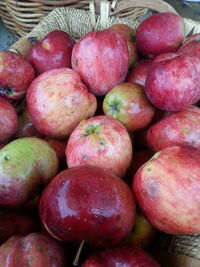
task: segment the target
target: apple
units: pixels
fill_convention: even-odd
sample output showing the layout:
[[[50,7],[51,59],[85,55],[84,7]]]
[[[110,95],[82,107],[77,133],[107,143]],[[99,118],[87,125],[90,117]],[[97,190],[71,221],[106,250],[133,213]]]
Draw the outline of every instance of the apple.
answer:
[[[72,65],[73,69],[79,73],[83,81],[88,87],[90,91],[94,94],[98,96],[103,96],[117,84],[122,83],[126,78],[128,70],[129,58],[129,54],[127,44],[125,40],[120,33],[115,30],[111,29],[107,29],[105,30],[89,32],[77,41],[73,48],[72,53]]]
[[[199,88],[200,79],[199,75],[200,71],[200,63],[198,59],[195,55],[186,54],[173,56],[170,53],[169,59],[161,60],[153,63],[148,73],[145,86],[145,91],[148,98],[153,105],[162,110],[172,112],[178,111],[185,108],[190,105],[195,103],[199,100],[200,96],[200,86]]]
[[[133,180],[133,191],[138,204],[144,215],[154,227],[163,232],[170,234],[192,234],[200,232],[200,211],[200,197],[199,193],[200,185],[200,167],[199,162],[200,154],[200,150],[191,146],[182,146],[172,146],[159,151],[146,163],[140,167]]]
[[[27,88],[33,80],[35,76],[34,70],[30,63],[19,54],[13,52],[7,51],[0,51],[0,95],[8,99],[12,99],[15,100],[23,98],[25,96]]]
[[[188,37],[184,42],[177,52],[179,54],[188,54],[186,53],[192,54],[190,53],[194,54],[195,52],[196,56],[200,56],[200,33],[196,33],[198,34],[194,34]]]
[[[155,110],[154,106],[150,103],[145,94],[143,87],[137,84],[129,83],[124,83],[116,85],[111,91],[109,91],[106,95],[103,102],[103,108],[105,115],[113,118],[118,120],[125,126],[128,131],[134,131],[142,129],[149,125],[152,120],[154,116]]]
[[[8,208],[19,208],[26,204],[30,200],[38,193],[40,188],[45,186],[57,173],[58,167],[58,160],[55,151],[51,148],[47,142],[41,139],[34,137],[27,137],[14,140],[8,144],[0,150],[0,206]]]
[[[138,27],[136,31],[136,45],[138,50],[143,56],[148,58],[152,58],[160,54],[170,52],[176,52],[182,43],[184,39],[184,21],[182,17],[178,15],[169,12],[163,13],[158,13],[151,16],[144,20]]]
[[[158,122],[154,124],[147,130],[147,134],[146,138],[148,146],[155,151],[158,151],[167,147],[175,145],[190,145],[196,147],[200,149],[200,108],[191,105],[191,106],[177,112],[173,112]]]
[[[126,80],[127,82],[136,83],[144,87],[145,86],[145,82],[146,80],[147,74],[151,66],[152,62],[152,60],[148,59],[150,60],[145,59],[147,60],[142,60],[136,63],[132,68],[129,74],[128,75]]]
[[[30,50],[28,54],[28,59],[35,70],[37,75],[49,70],[53,69],[66,67],[67,68],[71,68],[71,57],[72,49],[75,43],[75,42],[71,36],[67,33],[61,30],[54,30],[47,34],[42,40],[37,42]]]
[[[125,182],[118,177],[106,170],[95,166],[80,166],[67,169],[58,174],[46,187],[42,193],[40,200],[39,207],[40,218],[43,225],[47,232],[55,238],[61,241],[70,242],[85,240],[91,242],[93,246],[102,247],[117,244],[131,231],[134,222],[135,214],[135,203],[131,190]]]
[[[42,136],[36,129],[31,119],[30,115],[28,111],[28,110],[26,105],[22,112],[18,115],[18,128],[15,134],[15,138],[31,137],[35,136],[36,137],[42,137]]]
[[[154,242],[158,231],[157,230],[147,219],[143,214],[137,213],[135,218],[135,222],[131,232],[125,239],[123,243],[123,245],[127,245],[140,248],[147,249],[145,248],[150,248],[153,243]]]
[[[31,233],[25,236],[14,236],[7,240],[4,244],[0,246],[0,261],[1,265],[5,267],[10,266],[21,266],[42,267],[46,266],[51,267],[67,267],[71,266],[68,261],[68,252],[65,248],[64,245],[53,239],[45,233]]]
[[[6,141],[14,135],[17,130],[18,126],[18,117],[15,109],[13,105],[7,100],[1,97],[0,98],[0,130],[1,128],[0,135],[0,142],[4,142]]]
[[[103,168],[108,170],[118,176],[123,177],[130,165],[132,158],[132,145],[130,137],[125,127],[121,123],[114,119],[106,116],[96,116],[84,121],[83,119],[75,129],[69,138],[66,148],[66,154],[67,164],[69,168],[81,165],[91,165]]]
[[[66,164],[66,160],[65,151],[67,143],[67,140],[62,140],[51,138],[45,137],[44,139],[55,151],[59,160],[60,166],[61,168],[61,166],[65,166]]]
[[[128,267],[160,267],[159,263],[155,260],[153,258],[150,254],[146,252],[142,249],[129,246],[118,246],[120,247],[110,248],[108,249],[95,254],[87,258],[85,262],[80,266],[83,267],[102,267],[106,266],[113,267],[121,267],[119,266]]]
[[[149,149],[140,149],[142,150],[134,151],[134,156],[131,163],[129,168],[127,172],[126,171],[125,180],[130,186],[132,185],[132,181],[134,176],[139,168],[145,163],[152,157],[154,153]],[[137,138],[136,141],[137,143]]]
[[[92,117],[96,110],[97,105],[95,96],[88,92],[87,87],[83,84],[79,75],[76,71],[66,68],[56,69],[47,71],[38,76],[31,84],[27,92],[27,106],[33,123],[38,131],[43,135],[54,138],[66,139],[76,127],[81,120]]]
[[[115,30],[121,34],[123,36],[127,43],[129,55],[129,67],[130,67],[135,64],[135,63],[138,59],[138,57],[135,43],[134,42],[134,37],[135,33],[133,29],[127,25],[123,24],[113,24],[110,28]]]
[[[41,226],[39,221],[39,217],[37,220],[36,216],[31,215],[27,213],[18,212],[10,210],[2,210],[4,211],[0,211],[0,244],[4,243],[5,241],[14,235],[27,235],[32,232],[35,232],[41,230]]]

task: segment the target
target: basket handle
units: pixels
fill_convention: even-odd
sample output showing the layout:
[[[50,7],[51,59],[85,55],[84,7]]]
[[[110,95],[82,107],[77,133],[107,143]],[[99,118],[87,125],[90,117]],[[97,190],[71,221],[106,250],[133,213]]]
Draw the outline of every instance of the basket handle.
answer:
[[[161,0],[121,0],[115,0],[114,2],[113,0],[114,7],[113,9],[111,5],[111,10],[110,15],[114,15],[123,10],[135,7],[145,7],[161,13],[162,12],[170,12],[178,14],[176,10],[169,4],[168,3]]]
[[[141,8],[147,8],[151,9],[160,13],[163,12],[169,12],[173,13],[178,14],[174,8],[172,6],[165,2],[161,0],[115,0],[111,1],[107,0],[92,0],[94,1],[90,1],[89,5],[91,20],[93,28],[94,30],[96,26],[96,14],[100,14],[100,23],[102,28],[106,28],[106,26],[110,16],[116,15],[122,11],[125,10],[136,8],[136,7]]]

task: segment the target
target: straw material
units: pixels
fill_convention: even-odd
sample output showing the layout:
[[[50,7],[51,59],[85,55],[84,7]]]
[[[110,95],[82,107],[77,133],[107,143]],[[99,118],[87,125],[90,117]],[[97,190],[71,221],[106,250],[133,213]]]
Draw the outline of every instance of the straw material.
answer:
[[[185,255],[191,257],[193,257],[200,260],[200,232],[199,234],[189,235],[182,235],[174,236],[171,243],[169,250],[171,252],[175,253],[179,255]]]

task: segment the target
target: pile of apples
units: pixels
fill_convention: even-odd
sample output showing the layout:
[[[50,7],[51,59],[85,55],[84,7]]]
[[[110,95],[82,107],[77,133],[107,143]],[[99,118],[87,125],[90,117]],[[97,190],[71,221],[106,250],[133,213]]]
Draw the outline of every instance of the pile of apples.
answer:
[[[53,31],[33,45],[26,58],[16,53],[8,51],[0,51],[0,196],[0,265],[6,267],[24,266],[41,267],[47,266],[60,267],[75,265],[86,267],[115,267],[122,266],[155,267],[160,265],[151,254],[151,248],[156,240],[158,233],[177,234],[192,234],[200,232],[200,111],[198,104],[200,97],[200,33],[184,38],[184,21],[180,16],[170,13],[158,13],[142,21],[135,33],[128,25],[116,24],[107,29],[88,33],[76,41],[66,32],[59,30]],[[18,115],[12,101],[20,101],[26,98],[26,108]],[[81,256],[79,250],[85,244]]]

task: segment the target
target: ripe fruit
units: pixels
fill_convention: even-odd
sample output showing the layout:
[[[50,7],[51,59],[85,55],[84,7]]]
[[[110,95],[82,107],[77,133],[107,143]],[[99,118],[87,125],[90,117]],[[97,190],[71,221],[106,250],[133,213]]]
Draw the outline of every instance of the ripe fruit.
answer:
[[[24,97],[28,88],[28,87],[33,80],[35,76],[34,70],[30,63],[19,54],[13,52],[7,51],[0,51],[0,95],[8,99],[14,99],[12,100],[20,99]]]
[[[170,52],[176,52],[181,44],[184,38],[184,23],[183,18],[175,14],[171,13],[159,13],[151,16],[144,20],[139,26],[136,31],[136,43],[138,51],[145,57],[152,58],[160,54]]]
[[[106,116],[97,116],[87,120],[83,120],[75,129],[69,138],[66,149],[66,154],[67,164],[69,168],[81,165],[91,165],[100,167],[108,170],[116,175],[120,177],[124,176],[130,164],[132,157],[132,145],[130,137],[125,127],[121,123],[114,119]]]
[[[73,69],[77,71],[80,75],[82,80],[88,87],[90,91],[94,94],[99,96],[104,95],[117,84],[123,82],[126,78],[128,70],[129,55],[126,41],[124,39],[116,30],[108,29],[106,30],[89,32],[81,38],[78,41],[75,45],[72,52],[72,65]]]
[[[71,242],[76,241],[87,240],[96,246],[107,246],[119,243],[130,231],[133,225],[135,216],[135,205],[132,193],[130,189],[125,182],[116,176],[105,170],[94,166],[79,166],[62,171],[56,176],[43,191],[40,201],[39,206],[40,217],[44,227],[53,237],[63,241]]]
[[[199,222],[200,218],[200,197],[199,193],[200,185],[200,167],[199,163],[200,155],[200,150],[191,146],[172,146],[158,152],[145,164],[137,171],[133,181],[133,191],[139,205],[143,213],[156,229],[171,234],[192,234],[200,232],[200,226]]]

